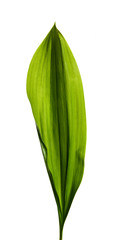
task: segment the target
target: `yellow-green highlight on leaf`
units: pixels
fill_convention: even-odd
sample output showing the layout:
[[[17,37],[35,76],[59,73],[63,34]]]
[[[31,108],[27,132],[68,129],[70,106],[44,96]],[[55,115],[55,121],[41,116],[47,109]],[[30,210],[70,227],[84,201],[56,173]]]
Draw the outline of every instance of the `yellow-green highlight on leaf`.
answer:
[[[74,57],[66,41],[55,25],[53,27],[36,51],[31,61],[28,72],[27,79],[27,93],[32,109],[33,115],[35,120],[43,155],[57,205],[58,211],[61,236],[64,223],[73,199],[82,179],[84,168],[84,163],[86,143],[86,119],[84,95],[80,73]]]

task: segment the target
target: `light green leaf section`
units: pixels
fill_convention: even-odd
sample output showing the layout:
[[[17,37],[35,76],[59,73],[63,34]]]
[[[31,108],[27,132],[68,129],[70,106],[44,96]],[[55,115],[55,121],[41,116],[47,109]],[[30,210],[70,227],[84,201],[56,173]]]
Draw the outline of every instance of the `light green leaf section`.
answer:
[[[79,186],[82,179],[84,168],[84,162],[86,143],[86,118],[84,97],[81,77],[76,62],[70,49],[66,41],[55,25],[53,27],[35,53],[30,64],[27,77],[27,93],[32,109],[37,128],[39,138],[47,170],[51,183],[58,209],[60,225],[60,231],[62,231],[63,225],[75,194]]]

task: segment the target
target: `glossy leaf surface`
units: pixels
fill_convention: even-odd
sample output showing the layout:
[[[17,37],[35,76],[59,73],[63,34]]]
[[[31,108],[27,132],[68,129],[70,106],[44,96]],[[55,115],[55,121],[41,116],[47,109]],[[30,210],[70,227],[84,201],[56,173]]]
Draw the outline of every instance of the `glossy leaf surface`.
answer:
[[[83,175],[84,167],[84,162],[86,142],[86,119],[84,97],[81,77],[76,62],[70,49],[66,41],[55,25],[53,27],[35,53],[30,64],[27,77],[27,94],[29,99],[36,124],[39,137],[44,158],[47,170],[49,176],[56,201],[57,204],[61,231],[68,212],[75,194],[80,184]]]

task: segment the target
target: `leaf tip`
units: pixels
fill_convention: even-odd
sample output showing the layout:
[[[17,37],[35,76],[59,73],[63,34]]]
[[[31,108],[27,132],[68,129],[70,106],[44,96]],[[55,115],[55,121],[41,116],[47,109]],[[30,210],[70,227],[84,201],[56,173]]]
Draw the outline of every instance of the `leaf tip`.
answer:
[[[54,27],[56,28],[56,20],[54,23]]]

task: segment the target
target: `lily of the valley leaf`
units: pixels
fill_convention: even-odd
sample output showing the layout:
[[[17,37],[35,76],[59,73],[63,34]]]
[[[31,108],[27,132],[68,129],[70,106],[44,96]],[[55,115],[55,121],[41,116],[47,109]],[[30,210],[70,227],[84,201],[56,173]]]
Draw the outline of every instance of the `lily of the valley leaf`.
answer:
[[[80,73],[73,55],[66,41],[63,36],[54,25],[44,40],[38,48],[33,57],[30,64],[27,77],[27,93],[32,109],[33,115],[35,120],[39,138],[47,170],[54,194],[57,205],[60,225],[60,240],[62,237],[62,232],[64,223],[73,199],[82,179],[84,168],[84,162],[86,143],[86,118],[84,97],[82,83]]]

